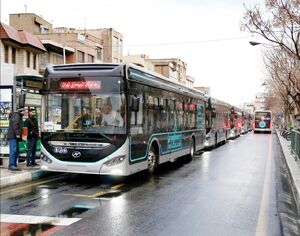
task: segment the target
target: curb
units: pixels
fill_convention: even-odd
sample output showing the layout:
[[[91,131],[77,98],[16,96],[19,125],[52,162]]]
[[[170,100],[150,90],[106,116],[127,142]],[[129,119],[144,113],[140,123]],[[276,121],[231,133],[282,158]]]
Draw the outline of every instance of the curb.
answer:
[[[17,175],[2,177],[0,183],[0,189],[6,187],[14,185],[28,182],[32,181],[37,180],[44,177],[49,175],[51,173],[40,170],[36,170],[36,171],[27,172],[18,174]]]
[[[300,166],[299,160],[297,160],[291,152],[291,150],[285,142],[289,144],[284,138],[280,136],[280,135],[277,130],[276,133],[279,140],[281,148],[283,152],[284,156],[284,161],[287,167],[292,190],[296,205],[297,209],[298,216],[300,217],[300,169],[299,164]]]

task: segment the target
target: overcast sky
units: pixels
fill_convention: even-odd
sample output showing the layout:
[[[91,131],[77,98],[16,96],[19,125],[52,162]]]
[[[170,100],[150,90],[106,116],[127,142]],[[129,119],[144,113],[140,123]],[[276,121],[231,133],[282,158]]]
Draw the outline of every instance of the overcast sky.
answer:
[[[122,54],[145,54],[152,58],[179,58],[187,63],[187,74],[195,78],[195,86],[210,86],[212,96],[235,105],[254,100],[255,93],[261,91],[261,85],[265,75],[260,46],[253,47],[249,45],[250,40],[259,40],[248,33],[240,31],[240,22],[245,11],[243,3],[247,6],[252,6],[256,3],[264,4],[264,0],[125,0],[86,0],[82,1],[72,0],[1,0],[1,22],[8,24],[9,14],[16,13],[34,13],[41,16],[46,20],[52,23],[54,27],[91,28],[113,28],[123,35],[124,50]]]

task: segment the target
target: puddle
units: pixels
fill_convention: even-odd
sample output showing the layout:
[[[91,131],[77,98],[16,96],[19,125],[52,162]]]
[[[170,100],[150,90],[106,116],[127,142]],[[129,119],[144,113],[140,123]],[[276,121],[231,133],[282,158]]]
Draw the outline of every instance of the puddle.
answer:
[[[64,211],[60,214],[59,213],[59,217],[63,217],[72,218],[83,213],[84,212],[85,212],[95,207],[91,206],[79,205],[75,205]]]
[[[98,198],[111,198],[116,197],[121,195],[121,192],[119,191],[115,191],[117,192],[108,192],[104,194],[99,195],[101,196],[95,197]]]
[[[41,189],[56,189],[59,187],[55,185],[39,185],[38,188]]]

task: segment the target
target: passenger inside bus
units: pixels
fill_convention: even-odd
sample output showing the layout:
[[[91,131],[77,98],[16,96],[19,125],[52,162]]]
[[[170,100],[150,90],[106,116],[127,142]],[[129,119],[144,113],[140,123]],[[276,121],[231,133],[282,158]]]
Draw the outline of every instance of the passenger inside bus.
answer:
[[[102,121],[102,114],[99,108],[96,108],[95,111],[95,123],[94,121],[95,125],[101,125]]]
[[[83,114],[81,120],[82,118],[82,127],[87,127],[91,126],[93,122],[92,121],[91,113],[89,108],[83,108]]]
[[[104,104],[102,118],[102,125],[107,126],[113,126],[122,127],[123,125],[123,120],[120,114],[120,113],[115,110],[113,110],[111,104],[108,102]]]

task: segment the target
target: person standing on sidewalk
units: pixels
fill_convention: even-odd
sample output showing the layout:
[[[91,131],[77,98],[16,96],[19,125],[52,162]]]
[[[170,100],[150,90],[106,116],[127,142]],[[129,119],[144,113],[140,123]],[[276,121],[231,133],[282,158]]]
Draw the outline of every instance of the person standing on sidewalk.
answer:
[[[22,117],[24,116],[25,112],[25,108],[20,108],[15,112],[10,113],[9,118],[9,123],[8,136],[7,136],[9,143],[9,164],[8,169],[12,171],[17,171],[21,170],[17,167],[17,161],[19,157],[19,141],[22,139],[21,130]]]
[[[35,166],[39,165],[35,162],[36,157],[36,153],[37,141],[39,137],[39,132],[37,119],[35,117],[35,110],[34,108],[30,108],[28,112],[28,117],[25,121],[25,125],[23,126],[27,127],[28,132],[27,139],[27,155],[26,157],[27,167]]]

